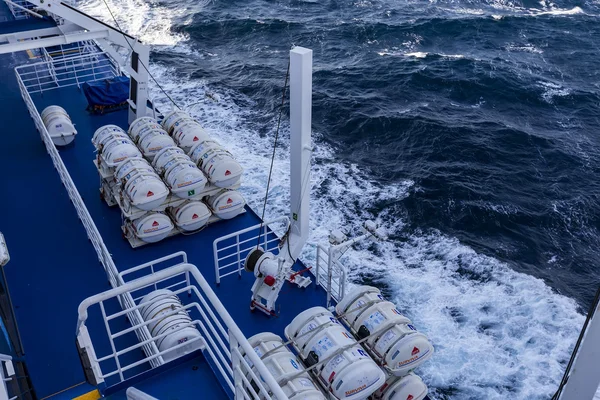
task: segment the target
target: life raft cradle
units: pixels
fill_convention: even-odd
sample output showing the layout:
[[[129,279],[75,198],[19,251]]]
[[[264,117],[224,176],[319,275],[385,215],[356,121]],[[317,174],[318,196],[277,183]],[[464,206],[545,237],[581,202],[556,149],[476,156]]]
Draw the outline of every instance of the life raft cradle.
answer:
[[[94,164],[101,178],[100,193],[102,199],[111,207],[116,205],[120,208],[123,218],[134,220],[141,217],[148,212],[140,209],[132,205],[127,197],[119,189],[119,185],[113,180],[113,176],[100,165],[97,160],[93,160]],[[187,200],[201,200],[205,197],[214,195],[224,190],[209,183],[200,193],[188,199],[181,198],[170,193],[162,204],[151,211],[160,211],[164,212],[169,207],[177,207]],[[237,190],[241,185],[241,181],[227,189]],[[165,185],[169,188],[169,186],[165,181]],[[161,176],[161,179],[164,183],[164,179]]]
[[[153,243],[144,242],[135,235],[132,225],[132,220],[128,219],[122,219],[123,222],[121,228],[123,236],[129,243],[132,248],[136,248]],[[186,235],[193,235],[200,232],[210,225],[224,220],[215,216],[211,207],[207,205],[213,214],[209,218],[207,222],[203,227],[191,232],[186,232],[180,229],[174,223],[174,227],[162,241],[179,234]],[[244,207],[236,216],[242,215],[247,211]],[[169,213],[169,209],[167,209],[167,215],[172,219]],[[144,213],[148,213],[146,210]]]
[[[304,368],[293,375],[286,378],[286,382],[299,377],[305,372],[308,372],[315,381],[322,383],[314,370],[321,366],[326,364],[333,359],[347,350],[353,347],[357,344],[361,346],[378,365],[383,368],[387,375],[392,376],[391,370],[384,364],[377,362],[379,356],[375,357],[371,350],[366,346],[362,346],[363,343],[376,336],[382,334],[395,324],[392,322],[382,325],[378,330],[364,337],[359,337],[352,328],[344,322],[343,317],[348,314],[358,311],[362,309],[366,309],[379,302],[374,299],[362,305],[349,310],[341,314],[335,314],[333,318],[355,336],[356,342],[341,347],[336,351],[327,357],[314,363],[310,364],[303,357],[298,357]],[[300,355],[300,349],[296,348],[293,340],[288,340],[264,353],[262,359],[274,353],[279,349],[291,346]],[[329,321],[320,325],[315,328],[297,336],[293,339],[297,339],[309,335],[313,335],[336,323]],[[324,389],[329,390],[331,383]]]

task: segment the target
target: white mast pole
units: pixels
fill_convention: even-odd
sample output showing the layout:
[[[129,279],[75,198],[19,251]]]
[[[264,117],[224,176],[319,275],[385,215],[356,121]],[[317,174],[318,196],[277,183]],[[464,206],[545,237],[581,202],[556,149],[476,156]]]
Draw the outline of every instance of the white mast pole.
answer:
[[[290,51],[290,125],[291,129],[290,164],[290,212],[291,228],[289,237],[290,253],[284,252],[286,258],[297,259],[300,254],[309,234],[310,167],[311,147],[312,90],[312,50],[301,47],[296,47]]]
[[[571,368],[571,372],[558,400],[592,400],[600,384],[600,372],[599,368],[600,352],[600,302],[596,307],[594,314],[588,325],[585,335],[580,345],[577,355]]]
[[[276,301],[283,285],[289,276],[294,262],[300,254],[308,238],[309,230],[310,165],[311,149],[312,87],[312,50],[300,47],[296,47],[290,51],[290,124],[291,128],[290,163],[290,218],[291,224],[289,234],[283,244],[284,248],[280,252],[281,258],[277,259],[270,253],[263,254],[262,250],[255,249],[259,254],[259,258],[251,259],[254,252],[248,254],[245,264],[246,269],[255,273],[256,279],[252,289],[251,310],[258,308],[269,315],[274,313]],[[266,283],[265,279],[268,275],[277,277],[274,283]]]

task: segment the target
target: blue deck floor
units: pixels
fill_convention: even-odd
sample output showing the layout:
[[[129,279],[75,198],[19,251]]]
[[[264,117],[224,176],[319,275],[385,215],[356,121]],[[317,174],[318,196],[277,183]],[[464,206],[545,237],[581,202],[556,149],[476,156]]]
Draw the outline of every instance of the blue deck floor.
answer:
[[[12,259],[6,270],[26,353],[27,362],[38,397],[42,398],[85,381],[75,347],[75,327],[78,302],[89,296],[109,288],[106,278],[73,208],[20,97],[12,68],[26,61],[23,55],[0,56],[0,72],[9,78],[0,82],[0,116],[5,122],[5,138],[0,151],[0,167],[4,171],[0,205],[3,209],[0,226],[7,239]],[[126,111],[91,116],[86,110],[87,103],[81,91],[74,86],[49,91],[32,96],[39,111],[49,105],[60,105],[69,113],[79,133],[75,144],[60,150],[61,156],[120,271],[181,250],[187,253],[189,261],[197,266],[210,283],[215,281],[212,251],[212,243],[216,238],[258,223],[259,219],[251,210],[235,219],[218,223],[195,235],[173,237],[156,244],[133,249],[120,233],[121,217],[117,208],[110,208],[100,199],[98,175],[93,164],[94,152],[90,139],[97,128],[107,124],[115,124],[126,128]],[[244,274],[241,280],[234,276],[226,277],[214,290],[244,333],[249,336],[259,332],[269,331],[282,335],[284,327],[302,310],[325,303],[325,292],[313,285],[301,290],[286,283],[278,302],[279,317],[268,317],[259,312],[249,313],[250,288],[254,280],[252,274]],[[89,327],[100,330],[100,321],[90,320]]]

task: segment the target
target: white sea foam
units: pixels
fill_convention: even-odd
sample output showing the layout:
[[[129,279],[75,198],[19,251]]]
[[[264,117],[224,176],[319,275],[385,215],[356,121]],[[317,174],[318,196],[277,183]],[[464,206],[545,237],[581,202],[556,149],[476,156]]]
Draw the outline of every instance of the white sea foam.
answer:
[[[459,54],[448,54],[438,53],[418,52],[411,52],[407,53],[404,53],[404,56],[408,57],[421,58],[425,58],[429,56],[436,56],[445,58],[458,59],[464,58],[466,56]]]
[[[549,103],[553,103],[555,97],[562,97],[567,96],[571,94],[571,90],[567,88],[562,87],[559,83],[547,82],[539,81],[538,84],[543,90],[543,92],[541,95],[544,100]]]
[[[534,45],[529,43],[525,44],[520,44],[510,43],[505,46],[506,50],[510,52],[527,52],[531,53],[542,54],[544,51],[540,49]]]
[[[571,9],[565,9],[553,8],[549,10],[546,10],[537,12],[534,10],[532,10],[532,13],[536,15],[571,15],[584,14],[584,12],[580,7],[576,6]]]
[[[410,53],[405,53],[404,55],[408,57],[423,58],[427,57],[428,53],[426,52],[414,52]]]
[[[433,398],[443,398],[437,390],[451,388],[455,399],[545,399],[555,390],[566,360],[583,321],[573,300],[555,293],[539,279],[516,272],[500,261],[477,253],[454,238],[434,231],[407,233],[404,239],[375,244],[375,253],[365,245],[349,249],[344,258],[352,279],[359,281],[368,275],[387,285],[393,299],[435,343],[437,353],[419,372],[431,387]],[[261,209],[268,173],[276,111],[255,109],[253,99],[218,86],[207,86],[205,81],[185,79],[174,69],[153,65],[151,71],[175,100],[202,120],[208,131],[232,151],[246,168],[242,190],[250,205],[256,210]],[[410,180],[383,186],[373,181],[356,165],[334,161],[335,149],[327,146],[315,131],[311,185],[311,241],[324,242],[330,229],[340,227],[357,228],[366,218],[374,218],[386,226],[391,233],[402,234],[404,227],[397,201],[409,196],[411,190],[418,190]],[[289,125],[282,126],[281,145],[275,160],[267,218],[287,214],[289,201],[289,178],[288,163]],[[144,32],[153,44],[168,43],[186,50],[185,37],[174,35],[160,22]],[[261,136],[251,123],[256,116],[265,112],[274,114],[271,134]],[[396,203],[377,216],[367,210],[374,202]],[[139,35],[133,28],[142,29],[144,17],[131,15],[127,30]],[[119,15],[142,13],[136,9],[114,3]],[[315,257],[308,247],[304,257],[310,265]],[[86,3],[89,10],[98,10],[102,3]],[[167,21],[170,15],[154,15]],[[155,13],[172,11],[152,9]],[[163,102],[163,108],[171,108]]]

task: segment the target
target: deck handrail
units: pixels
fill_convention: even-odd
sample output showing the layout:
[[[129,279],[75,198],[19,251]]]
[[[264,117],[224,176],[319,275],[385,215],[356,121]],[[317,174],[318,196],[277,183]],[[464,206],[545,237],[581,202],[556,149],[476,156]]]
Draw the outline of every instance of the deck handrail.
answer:
[[[107,301],[144,288],[152,287],[158,282],[166,281],[179,275],[192,276],[196,284],[181,289],[173,293],[178,294],[191,289],[201,302],[207,307],[208,315],[200,310],[200,305],[196,302],[182,307],[186,309],[197,307],[203,319],[191,322],[203,328],[203,335],[200,339],[205,340],[206,350],[216,363],[220,359],[225,362],[216,364],[226,382],[233,391],[236,398],[248,398],[249,393],[254,398],[260,398],[284,400],[288,398],[260,357],[257,354],[197,267],[188,263],[181,263],[174,266],[146,275],[117,287],[90,297],[82,301],[78,308],[78,318],[76,330],[77,337],[82,336],[82,341],[91,347],[88,354],[93,354],[92,363],[92,369],[101,376],[115,375],[115,372],[103,375],[98,364],[99,360],[106,360],[107,357],[96,358],[85,324],[88,318],[88,310],[91,306],[98,305],[104,310],[102,304]],[[221,352],[210,332],[216,333],[220,330],[218,325],[212,325],[214,321],[221,321],[229,335],[225,337],[229,344],[229,351]],[[113,334],[112,337],[126,333],[137,327],[133,326],[121,332]],[[117,313],[112,316],[104,315],[105,321],[118,317],[123,313]],[[148,360],[146,358],[123,368],[131,368]],[[258,388],[258,391],[249,383],[250,377]],[[116,359],[120,353],[113,347],[113,353]],[[219,318],[209,318],[214,311]],[[148,324],[155,320],[151,319],[143,323]],[[221,349],[225,348],[224,343],[219,343]],[[137,304],[135,308],[141,308],[143,304]],[[135,346],[121,351],[122,354]],[[123,369],[117,362],[119,372]],[[173,348],[164,351],[159,354],[173,350]],[[180,311],[174,309],[173,314]],[[164,315],[155,318],[165,318]]]
[[[213,243],[213,249],[216,283],[220,284],[221,278],[237,273],[240,276],[243,269],[242,265],[245,260],[246,255],[258,244],[262,245],[264,251],[273,251],[277,250],[281,239],[275,235],[275,237],[268,239],[269,234],[274,232],[270,229],[270,225],[283,222],[286,225],[285,232],[289,226],[291,220],[286,216],[282,216],[259,224],[258,224],[218,238]],[[256,235],[240,240],[240,236],[255,230],[259,231]],[[235,239],[235,243],[224,247],[220,247],[222,242],[232,238]],[[229,249],[233,250],[224,255],[219,255]],[[224,261],[230,259],[226,264],[221,263]],[[220,272],[225,269],[230,269],[226,272]]]
[[[117,62],[113,59],[109,53],[100,51],[86,53],[70,56],[64,56],[53,58],[44,50],[44,54],[45,61],[29,64],[22,65],[15,68],[17,75],[20,76],[24,87],[31,94],[56,89],[61,87],[76,86],[80,87],[81,83],[110,78],[121,75],[121,69]]]
[[[108,280],[113,287],[117,287],[123,283],[122,278],[118,275],[118,271],[110,253],[107,248],[69,173],[60,156],[34,103],[17,70],[18,66],[15,71],[19,88],[23,99],[45,146],[47,151],[50,156],[55,167],[81,222],[85,229],[88,237],[96,252],[99,260],[105,271]],[[136,332],[141,342],[147,340],[152,337],[146,326]],[[144,347],[145,353],[153,355],[159,352],[153,341]],[[123,296],[120,301],[123,308],[129,308],[134,302],[130,296]],[[134,321],[141,321],[142,317],[137,310],[128,317]],[[160,356],[152,361],[152,366],[157,366],[165,363]]]

